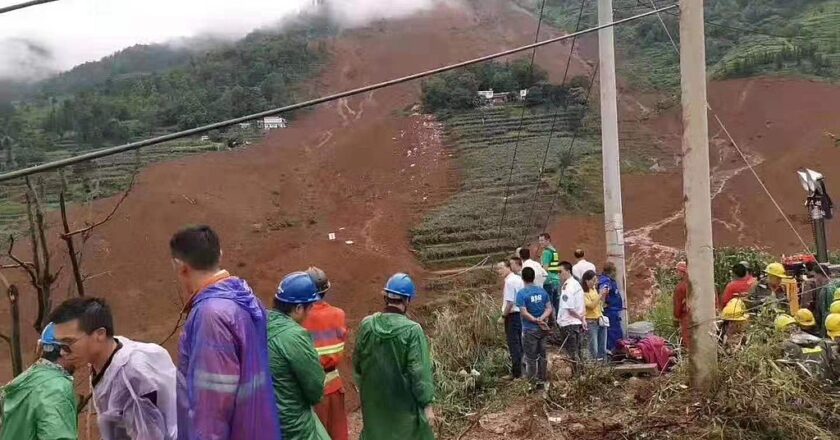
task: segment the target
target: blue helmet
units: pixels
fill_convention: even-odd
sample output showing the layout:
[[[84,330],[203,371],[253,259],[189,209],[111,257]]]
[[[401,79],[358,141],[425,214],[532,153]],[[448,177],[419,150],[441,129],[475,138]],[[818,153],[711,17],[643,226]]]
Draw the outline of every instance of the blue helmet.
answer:
[[[298,271],[289,274],[285,276],[278,287],[275,297],[278,301],[293,304],[306,304],[319,301],[318,289],[312,278],[307,273]]]
[[[410,277],[410,276],[404,273],[396,273],[388,280],[383,290],[388,293],[411,299],[416,295],[416,289],[414,283]]]
[[[60,349],[61,345],[55,337],[55,323],[50,322],[43,330],[39,341],[41,345],[44,352],[52,352]]]

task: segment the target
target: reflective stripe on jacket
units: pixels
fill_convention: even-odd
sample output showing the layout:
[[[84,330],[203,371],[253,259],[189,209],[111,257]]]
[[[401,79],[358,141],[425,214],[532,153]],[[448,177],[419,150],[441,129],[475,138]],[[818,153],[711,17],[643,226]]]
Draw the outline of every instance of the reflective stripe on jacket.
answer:
[[[343,390],[343,383],[338,372],[338,367],[344,357],[344,349],[348,331],[346,325],[345,312],[339,308],[332,306],[325,301],[321,301],[313,306],[304,322],[303,326],[311,335],[322,366],[327,374],[325,382],[326,387],[324,391],[325,395]]]

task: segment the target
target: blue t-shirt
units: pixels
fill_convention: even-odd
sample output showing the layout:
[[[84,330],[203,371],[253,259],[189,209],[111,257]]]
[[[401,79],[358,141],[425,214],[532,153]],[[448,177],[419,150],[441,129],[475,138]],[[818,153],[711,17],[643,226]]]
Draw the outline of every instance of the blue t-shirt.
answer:
[[[549,295],[542,287],[531,285],[520,290],[516,296],[516,306],[522,309],[526,309],[533,317],[538,318],[544,313],[550,301]],[[523,331],[539,329],[539,325],[527,320],[523,315],[522,320]]]

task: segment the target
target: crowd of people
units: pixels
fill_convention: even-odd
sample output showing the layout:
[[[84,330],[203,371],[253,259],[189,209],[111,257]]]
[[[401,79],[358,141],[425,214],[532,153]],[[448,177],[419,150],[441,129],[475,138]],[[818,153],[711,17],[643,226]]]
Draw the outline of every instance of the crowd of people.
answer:
[[[348,332],[343,311],[324,301],[331,286],[327,274],[315,267],[287,274],[281,281],[268,311],[245,281],[221,269],[221,248],[218,236],[209,226],[188,227],[174,234],[169,243],[173,265],[186,302],[177,361],[160,345],[135,341],[115,334],[115,325],[109,305],[99,297],[70,298],[54,308],[38,342],[38,361],[0,390],[0,440],[78,440],[77,400],[74,392],[73,373],[80,368],[89,369],[92,405],[102,440],[345,440],[349,437],[343,382],[337,369],[343,358]],[[429,342],[420,325],[405,316],[416,290],[413,280],[405,273],[396,273],[383,288],[383,311],[364,318],[357,331],[352,370],[360,395],[363,424],[361,439],[432,439],[434,387]]]
[[[579,375],[583,370],[584,351],[588,346],[588,357],[597,362],[604,362],[624,336],[621,323],[624,305],[616,278],[616,268],[612,262],[605,263],[599,274],[594,264],[586,260],[584,251],[579,249],[574,252],[575,263],[561,260],[549,233],[539,234],[540,262],[533,261],[530,247],[519,248],[515,255],[497,264],[497,271],[503,279],[503,292],[502,315],[499,320],[504,326],[511,361],[510,380],[525,376],[536,390],[546,389],[548,382],[546,343],[553,334],[567,355],[574,375]]]

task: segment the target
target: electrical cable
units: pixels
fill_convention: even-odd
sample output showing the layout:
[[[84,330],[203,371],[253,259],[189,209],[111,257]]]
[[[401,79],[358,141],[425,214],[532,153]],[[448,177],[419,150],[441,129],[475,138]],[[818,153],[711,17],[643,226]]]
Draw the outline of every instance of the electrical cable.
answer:
[[[57,1],[59,0],[33,0],[26,2],[22,3],[4,7],[0,7],[0,14],[22,9],[43,4]]]
[[[524,232],[521,242],[524,245],[533,225],[533,216],[539,195],[539,191],[542,179],[545,169],[553,135],[560,112],[560,106],[555,111],[549,133],[539,173],[536,182],[534,195],[529,213],[527,217],[529,222],[528,226]],[[573,38],[569,51],[569,54],[560,87],[565,86],[573,55],[577,38]],[[579,30],[584,10],[586,4],[586,0],[581,0],[581,4],[578,13],[577,22],[575,27],[575,31]]]
[[[560,183],[565,176],[565,167],[561,172],[557,187],[552,198],[552,202],[547,213],[545,222],[541,230],[546,230],[549,224],[553,210],[556,204],[559,195],[562,190],[561,184]],[[590,98],[598,72],[601,63],[597,63],[593,71],[585,100],[584,108],[588,108]],[[570,157],[573,151],[580,130],[575,130],[567,151],[566,155]]]
[[[640,19],[664,11],[677,8],[677,3],[660,9],[643,13],[562,36],[453,64],[366,86],[337,93],[290,105],[243,116],[144,140],[99,150],[2,174],[0,174],[0,182],[52,170],[79,163],[145,147],[206,132],[265,117],[284,113],[376,90],[491,60],[503,57],[594,32]]]
[[[497,230],[498,239],[502,241],[502,230],[507,210],[510,186],[512,181],[513,173],[515,167],[517,154],[521,138],[522,127],[527,106],[523,103],[519,119],[509,173],[507,182],[506,182],[503,202],[500,220]],[[535,38],[535,42],[539,41],[539,36],[544,15],[545,6],[548,0],[542,0]],[[532,52],[530,60],[528,76],[529,80],[533,80],[533,70],[537,48],[535,47]]]

